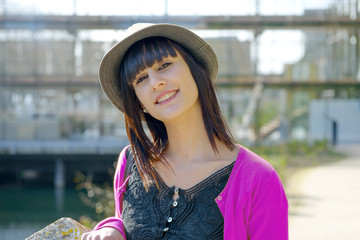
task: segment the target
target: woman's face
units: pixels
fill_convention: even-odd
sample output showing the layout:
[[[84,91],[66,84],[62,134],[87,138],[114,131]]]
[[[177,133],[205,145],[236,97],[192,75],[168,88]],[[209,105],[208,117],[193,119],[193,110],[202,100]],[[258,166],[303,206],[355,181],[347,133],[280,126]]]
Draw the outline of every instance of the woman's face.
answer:
[[[155,118],[165,123],[185,115],[183,115],[192,111],[201,111],[198,99],[198,90],[189,68],[181,55],[177,51],[177,56],[173,57],[169,56],[164,58],[160,61],[155,63],[150,67],[145,69],[138,74],[132,83],[136,94],[142,105],[146,110],[150,114]]]

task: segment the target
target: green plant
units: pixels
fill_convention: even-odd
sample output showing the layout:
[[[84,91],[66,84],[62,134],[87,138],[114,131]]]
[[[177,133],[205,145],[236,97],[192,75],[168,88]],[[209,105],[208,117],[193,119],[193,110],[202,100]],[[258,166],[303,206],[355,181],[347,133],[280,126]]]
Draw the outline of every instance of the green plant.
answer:
[[[251,148],[251,150],[270,162],[277,171],[283,180],[286,181],[287,171],[288,173],[290,168],[294,168],[306,166],[312,166],[324,163],[335,161],[341,158],[341,154],[335,152],[328,143],[328,142],[325,138],[324,140],[316,141],[310,144],[304,141],[291,141],[285,144],[273,145],[269,146],[263,145],[258,145]]]
[[[92,182],[91,178],[86,176],[80,172],[76,172],[75,175],[74,181],[76,184],[76,188],[79,192],[79,197],[84,203],[86,205],[94,209],[98,219],[95,220],[88,216],[84,216],[80,217],[79,221],[85,226],[92,228],[96,225],[97,221],[114,215],[115,204],[112,186],[107,182],[101,184],[96,184]]]

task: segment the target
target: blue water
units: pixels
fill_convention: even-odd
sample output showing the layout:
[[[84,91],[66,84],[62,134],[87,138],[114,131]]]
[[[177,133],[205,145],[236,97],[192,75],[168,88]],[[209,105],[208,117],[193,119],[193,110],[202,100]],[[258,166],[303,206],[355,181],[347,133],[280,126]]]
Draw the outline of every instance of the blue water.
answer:
[[[51,187],[27,187],[11,186],[1,187],[0,185],[0,240],[19,240],[24,239],[53,222],[62,217],[70,217],[76,220],[85,215],[95,218],[94,210],[84,205],[79,196],[79,192],[74,189],[76,188],[67,188],[60,190],[56,190]]]

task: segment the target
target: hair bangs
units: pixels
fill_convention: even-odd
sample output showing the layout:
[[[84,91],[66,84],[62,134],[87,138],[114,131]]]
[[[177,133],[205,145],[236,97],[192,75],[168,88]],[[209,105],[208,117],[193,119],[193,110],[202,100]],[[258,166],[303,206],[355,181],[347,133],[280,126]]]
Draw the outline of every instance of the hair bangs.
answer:
[[[172,42],[165,38],[159,37],[150,37],[137,42],[131,46],[124,57],[122,66],[125,72],[125,76],[127,76],[127,82],[130,86],[132,84],[138,74],[145,69],[151,67],[156,62],[160,62],[164,58],[169,56],[176,57],[177,55],[175,47]]]

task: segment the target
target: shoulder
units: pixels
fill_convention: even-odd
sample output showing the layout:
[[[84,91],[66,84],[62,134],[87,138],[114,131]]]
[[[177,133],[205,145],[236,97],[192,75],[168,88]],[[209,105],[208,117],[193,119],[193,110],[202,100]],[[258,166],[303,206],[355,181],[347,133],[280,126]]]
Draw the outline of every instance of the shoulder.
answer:
[[[250,150],[246,148],[241,146],[240,149],[239,154],[236,160],[236,164],[242,171],[250,173],[263,174],[267,175],[268,174],[272,174],[275,170],[273,166],[266,160],[257,154]]]
[[[247,192],[259,187],[266,188],[274,182],[281,182],[280,178],[273,166],[267,161],[255,153],[248,149],[240,145],[240,150],[233,169],[231,180],[233,187],[240,187]]]
[[[114,179],[114,184],[115,186],[119,186],[123,184],[125,173],[127,160],[126,153],[128,149],[132,149],[131,148],[129,144],[128,146],[124,147],[122,151],[120,152],[116,166],[116,169]]]
[[[131,146],[129,145],[128,145],[124,147],[120,153],[118,157],[117,165],[117,169],[120,168],[125,167],[127,160],[127,158],[129,154],[129,150],[131,150]]]

